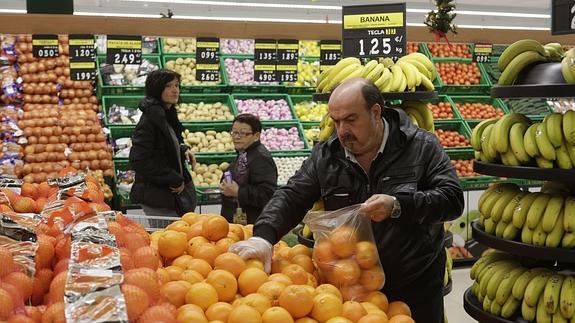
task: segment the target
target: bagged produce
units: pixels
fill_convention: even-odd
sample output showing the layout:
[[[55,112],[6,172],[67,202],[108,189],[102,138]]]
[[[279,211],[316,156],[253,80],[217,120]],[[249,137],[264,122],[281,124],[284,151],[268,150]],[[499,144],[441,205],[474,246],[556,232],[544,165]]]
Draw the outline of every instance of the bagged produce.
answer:
[[[360,204],[357,204],[337,210],[328,212],[322,211],[308,213],[304,219],[304,223],[308,225],[316,237],[312,258],[315,265],[318,269],[321,278],[324,283],[329,283],[339,288],[345,300],[362,300],[372,291],[380,290],[385,285],[385,274],[382,267],[372,230],[370,218],[365,214],[359,212]]]

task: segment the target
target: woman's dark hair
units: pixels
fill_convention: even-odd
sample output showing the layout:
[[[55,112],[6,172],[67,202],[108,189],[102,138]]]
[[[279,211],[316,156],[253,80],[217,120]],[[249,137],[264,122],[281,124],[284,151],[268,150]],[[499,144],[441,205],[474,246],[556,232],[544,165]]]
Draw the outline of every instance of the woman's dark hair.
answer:
[[[145,84],[145,93],[147,97],[150,97],[162,102],[162,94],[167,84],[175,79],[179,82],[181,79],[181,75],[178,73],[170,70],[164,69],[159,69],[148,74]]]
[[[262,131],[262,126],[261,122],[257,116],[251,114],[245,113],[244,114],[240,114],[233,119],[233,123],[238,122],[242,123],[247,124],[250,126],[253,133],[257,133]]]

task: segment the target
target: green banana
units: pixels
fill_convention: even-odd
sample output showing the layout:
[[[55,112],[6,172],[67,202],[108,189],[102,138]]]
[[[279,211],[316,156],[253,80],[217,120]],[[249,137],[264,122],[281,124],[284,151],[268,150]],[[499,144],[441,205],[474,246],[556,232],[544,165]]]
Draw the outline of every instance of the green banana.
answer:
[[[472,294],[476,296],[476,298],[479,294],[478,290],[479,286],[479,283],[476,281],[475,280],[471,288]]]
[[[545,117],[544,121],[543,121],[546,125],[547,135],[551,143],[555,148],[559,148],[562,144],[563,139],[562,122],[563,115],[560,113],[551,113]]]
[[[482,306],[483,304],[483,310],[486,312],[491,312],[491,306],[493,302],[493,301],[489,299],[489,298],[485,296],[483,300]]]
[[[504,165],[513,166],[520,166],[521,164],[517,159],[511,150],[508,151],[504,153],[500,153],[501,159]]]
[[[482,151],[481,142],[482,134],[487,126],[495,123],[499,120],[495,118],[491,118],[493,119],[487,119],[482,121],[474,127],[470,140],[472,146],[474,150],[478,151]]]
[[[363,78],[370,79],[367,77],[375,68],[375,67],[379,65],[378,61],[376,60],[371,60],[366,64],[365,64],[362,70],[361,76],[359,76]]]
[[[546,123],[542,123],[537,127],[536,136],[536,140],[537,146],[540,152],[541,152],[541,156],[550,161],[554,161],[556,158],[556,154],[555,150],[548,137],[547,131],[547,127]]]
[[[490,218],[486,218],[484,222],[484,229],[486,233],[491,234],[495,234],[496,230],[496,227],[497,223],[496,223]]]
[[[384,57],[386,58],[379,58],[380,63],[382,63],[385,67],[389,68],[395,64],[395,63],[392,58],[388,57]]]
[[[548,203],[551,198],[551,196],[547,194],[540,193],[532,204],[528,212],[526,220],[526,224],[530,229],[534,230],[540,222],[541,218],[545,211],[546,207]]]
[[[521,70],[530,65],[537,62],[544,61],[545,59],[541,54],[535,51],[525,51],[518,55],[513,58],[508,64],[502,72],[499,78],[498,83],[500,85],[512,85],[521,71]]]
[[[564,276],[560,274],[556,274],[550,277],[547,282],[543,294],[543,299],[545,308],[548,314],[553,314],[556,312],[559,305],[559,300],[561,289],[562,284],[564,279]]]
[[[499,156],[496,151],[492,144],[492,134],[494,130],[494,128],[496,124],[489,124],[484,130],[482,134],[481,140],[482,152],[486,158],[488,162],[492,162],[490,163],[496,162],[499,158]]]
[[[564,212],[564,228],[566,232],[573,233],[575,232],[575,197],[569,196],[565,198],[564,207],[565,211]]]
[[[562,124],[563,136],[568,143],[575,146],[575,110],[569,110],[563,115]]]
[[[571,160],[572,166],[573,164],[575,168],[575,145],[573,145],[566,141],[566,147]]]
[[[484,209],[483,205],[486,199],[498,188],[498,184],[494,184],[490,186],[481,194],[481,195],[478,202],[478,209],[480,212],[481,213]]]
[[[551,161],[543,157],[535,157],[535,160],[539,168],[545,169],[549,169],[554,168],[554,163]]]
[[[515,298],[512,295],[512,290],[515,283],[517,279],[525,273],[527,269],[523,267],[517,267],[510,271],[506,272],[497,289],[494,298],[496,302],[503,306],[507,301],[509,297]]]
[[[491,304],[489,312],[493,315],[500,316],[501,314],[502,306],[495,301],[493,300],[491,300]]]
[[[539,299],[544,290],[545,286],[551,275],[548,271],[537,275],[531,279],[527,286],[525,290],[524,299],[527,305],[534,307],[536,306]]]
[[[567,55],[562,59],[561,64],[561,71],[564,78],[568,84],[575,84],[575,57],[574,57]],[[571,50],[570,49],[567,53],[571,52]]]
[[[548,247],[552,248],[556,248],[560,246],[565,231],[564,228],[563,224],[564,220],[565,210],[564,208],[560,213],[554,228],[553,229],[547,236],[545,245]]]
[[[515,123],[511,128],[509,134],[509,138],[511,150],[517,159],[521,164],[527,164],[531,161],[531,157],[527,153],[524,146],[524,137],[525,133],[529,127],[529,125],[522,123]]]
[[[531,321],[535,320],[536,316],[536,312],[537,308],[534,306],[530,306],[526,304],[525,300],[524,298],[522,304],[521,308],[522,316],[525,320],[530,321]]]
[[[547,269],[539,267],[533,268],[524,272],[518,277],[513,285],[512,290],[512,294],[514,298],[521,300],[524,298],[525,291],[528,285],[533,278],[540,274],[548,271]]]
[[[559,168],[564,169],[572,169],[574,165],[573,164],[571,160],[568,148],[568,143],[564,140],[563,139],[562,145],[558,148],[556,150],[556,154],[557,158],[556,161]]]
[[[519,232],[519,228],[518,230],[512,223],[508,223],[506,226],[502,236],[504,238],[502,239],[510,240],[514,240]]]
[[[521,303],[521,301],[510,296],[504,304],[501,310],[501,317],[502,317],[507,319],[512,317],[520,307]]]
[[[512,216],[512,220],[513,224],[517,229],[521,229],[524,225],[526,220],[527,214],[532,204],[537,197],[537,193],[528,193],[519,201],[515,208]]]
[[[571,276],[572,275],[567,275],[564,280],[561,289],[559,300],[560,304],[559,305],[560,311],[565,318],[570,319],[574,317],[575,311],[575,277]]]
[[[524,225],[521,232],[521,240],[523,243],[532,244],[533,240],[533,238],[534,230],[530,229],[527,225]]]
[[[524,39],[515,42],[507,47],[502,53],[497,62],[498,67],[500,71],[504,71],[509,63],[517,56],[522,53],[528,51],[535,51],[541,55],[545,55],[545,49],[538,41],[530,39]]]
[[[529,127],[525,133],[524,138],[524,145],[526,153],[530,156],[534,158],[541,155],[541,154],[538,147],[536,143],[536,137],[537,127],[541,124],[539,123],[534,123]]]
[[[552,196],[546,206],[545,211],[542,218],[542,229],[547,233],[551,232],[555,226],[559,217],[559,215],[562,210],[564,202],[564,196]]]
[[[505,230],[508,224],[501,221],[497,222],[494,221],[494,223],[496,223],[495,235],[500,238],[503,238],[503,235]],[[493,220],[492,218],[491,220]]]
[[[575,233],[572,233],[568,232],[570,233],[565,233],[562,239],[561,244],[563,248],[570,249],[575,247]]]
[[[545,305],[545,301],[543,297],[540,297],[538,301],[537,300],[537,305],[536,322],[539,323],[551,323],[552,321],[552,315],[547,312]]]
[[[511,193],[518,194],[520,190],[518,186],[513,184],[514,185],[500,185],[487,197],[482,205],[480,205],[480,213],[486,217],[490,217],[493,213],[492,211],[499,200],[501,198],[505,197],[506,199],[509,198],[509,195],[514,195],[510,198],[516,196]]]
[[[564,317],[560,311],[557,311],[552,317],[552,322],[555,323],[569,323],[569,320]]]
[[[506,223],[511,223],[513,218],[513,214],[515,209],[519,203],[522,198],[529,193],[521,191],[517,194],[514,197],[505,207],[502,213],[501,221],[505,222]]]
[[[494,131],[492,135],[492,140],[495,135],[495,148],[498,152],[503,153],[509,151],[509,136],[510,130],[513,125],[517,123],[522,123],[529,124],[529,119],[523,115],[518,113],[510,113],[501,118],[494,126]]]

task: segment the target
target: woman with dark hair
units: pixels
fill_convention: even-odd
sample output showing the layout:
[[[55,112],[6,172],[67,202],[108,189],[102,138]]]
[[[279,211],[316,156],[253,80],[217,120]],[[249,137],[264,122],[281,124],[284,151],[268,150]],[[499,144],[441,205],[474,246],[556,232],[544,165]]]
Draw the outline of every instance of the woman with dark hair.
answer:
[[[238,207],[247,214],[247,223],[253,224],[277,188],[277,168],[271,154],[260,141],[262,126],[260,121],[256,116],[249,114],[240,114],[234,119],[231,133],[234,145],[237,152],[237,157],[230,165],[229,170],[231,174],[231,178],[224,177],[220,185],[223,196],[221,213],[229,222],[233,222],[233,217]]]
[[[135,180],[130,195],[132,202],[140,205],[146,215],[157,216],[178,216],[195,210],[196,204],[195,188],[185,162],[187,160],[194,165],[195,159],[189,147],[183,144],[182,133],[184,129],[177,116],[176,106],[180,97],[180,81],[181,77],[178,73],[164,69],[151,72],[146,79],[145,88],[146,97],[140,103],[139,108],[143,113],[132,136],[132,146],[129,158],[131,166],[135,171]]]

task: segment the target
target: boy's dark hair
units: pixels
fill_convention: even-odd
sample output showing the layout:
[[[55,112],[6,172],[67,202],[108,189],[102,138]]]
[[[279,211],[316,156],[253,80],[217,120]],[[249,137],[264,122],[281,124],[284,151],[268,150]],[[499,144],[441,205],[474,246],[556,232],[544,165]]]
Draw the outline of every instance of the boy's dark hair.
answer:
[[[166,84],[176,79],[180,81],[182,76],[178,73],[170,70],[164,69],[159,69],[148,74],[145,84],[145,93],[147,97],[150,97],[162,102],[161,96],[166,86]]]
[[[262,124],[260,120],[257,116],[247,113],[243,113],[245,114],[241,114],[237,115],[233,121],[234,123],[237,122],[247,124],[250,126],[253,133],[257,133],[262,131]]]

